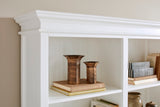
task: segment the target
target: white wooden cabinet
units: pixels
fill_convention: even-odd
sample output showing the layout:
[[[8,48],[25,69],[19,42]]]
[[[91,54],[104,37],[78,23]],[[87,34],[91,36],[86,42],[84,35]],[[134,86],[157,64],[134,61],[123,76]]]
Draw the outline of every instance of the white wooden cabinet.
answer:
[[[153,101],[160,105],[160,82],[151,83],[135,86],[128,85],[128,61],[144,61],[148,53],[160,52],[160,22],[138,20],[118,18],[98,16],[65,13],[42,11],[35,11],[15,18],[16,22],[21,26],[21,31],[18,33],[21,34],[21,101],[22,107],[68,107],[72,106],[81,107],[90,107],[90,99],[97,97],[101,97],[105,99],[116,103],[120,105],[120,107],[128,107],[128,91],[138,91],[142,93],[142,97],[144,104],[149,101]],[[100,62],[97,68],[97,77],[99,81],[103,81],[106,85],[107,90],[103,92],[92,93],[88,94],[73,96],[66,96],[56,92],[50,90],[50,85],[51,87],[53,81],[58,80],[62,80],[67,79],[67,60],[63,57],[67,54],[75,54],[86,55],[81,61],[81,77],[84,78],[86,77],[86,70],[85,65],[82,63],[87,60],[96,60]]]

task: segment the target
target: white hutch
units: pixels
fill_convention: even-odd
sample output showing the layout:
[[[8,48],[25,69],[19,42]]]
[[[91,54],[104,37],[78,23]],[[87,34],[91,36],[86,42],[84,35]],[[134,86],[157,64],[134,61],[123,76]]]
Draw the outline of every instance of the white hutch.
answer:
[[[19,33],[21,36],[21,107],[82,107],[90,107],[90,99],[97,97],[106,99],[115,103],[119,104],[120,107],[128,107],[128,91],[137,91],[142,93],[142,97],[144,104],[149,101],[153,101],[160,105],[160,82],[157,82],[140,85],[133,86],[128,84],[128,61],[144,61],[148,53],[160,52],[160,22],[149,21],[129,19],[108,17],[88,15],[65,13],[57,12],[41,11],[37,10],[39,11],[34,11],[15,18],[16,22],[21,26],[21,30]],[[67,60],[63,57],[67,54],[76,54],[85,55],[81,62],[81,77],[86,77],[86,71],[85,64],[83,64],[83,60],[96,60],[100,62],[97,67],[97,77],[99,81],[103,81],[106,85],[107,91],[87,94],[72,96],[66,96],[62,94],[50,90],[50,85],[51,87],[53,81],[58,80],[63,80],[67,79]]]

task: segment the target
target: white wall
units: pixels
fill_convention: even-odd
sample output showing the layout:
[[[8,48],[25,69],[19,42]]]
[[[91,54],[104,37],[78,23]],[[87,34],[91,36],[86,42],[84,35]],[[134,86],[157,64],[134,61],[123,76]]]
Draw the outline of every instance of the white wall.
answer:
[[[19,27],[14,21],[12,18],[0,18],[0,107],[20,107],[20,36],[16,33],[19,31]]]
[[[59,11],[64,12],[80,13],[87,14],[100,15],[118,17],[134,18],[138,19],[157,20],[159,20],[160,22],[160,13],[159,15],[160,9],[160,0],[0,0],[0,17],[12,17],[34,10],[38,9],[43,10]]]

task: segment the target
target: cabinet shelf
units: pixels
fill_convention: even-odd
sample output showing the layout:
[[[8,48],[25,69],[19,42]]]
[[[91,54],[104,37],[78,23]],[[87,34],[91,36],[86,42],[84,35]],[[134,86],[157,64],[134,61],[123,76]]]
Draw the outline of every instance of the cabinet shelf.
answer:
[[[98,97],[108,95],[120,93],[122,92],[122,90],[111,86],[106,86],[106,89],[108,90],[105,91],[92,93],[79,95],[73,96],[67,96],[52,90],[49,90],[49,102],[47,103],[52,104],[58,103],[71,101],[84,99]]]
[[[128,85],[128,91],[135,91],[136,90],[150,88],[160,86],[160,81],[155,81],[157,82],[143,83],[145,84],[133,85]]]

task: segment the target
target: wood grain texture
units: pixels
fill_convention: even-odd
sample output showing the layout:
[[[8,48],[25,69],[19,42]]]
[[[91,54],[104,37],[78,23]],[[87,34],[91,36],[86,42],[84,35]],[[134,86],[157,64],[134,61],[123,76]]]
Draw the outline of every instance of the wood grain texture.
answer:
[[[160,80],[160,56],[157,56],[156,59],[156,66],[155,70],[158,80]]]
[[[146,107],[158,107],[158,105],[152,102],[150,102],[146,104]]]
[[[82,57],[85,57],[81,55],[63,55],[67,58],[68,62],[68,83],[71,84],[79,84],[80,82],[80,61]]]
[[[83,63],[87,64],[86,65],[87,71],[87,79],[88,83],[93,84],[97,83],[96,82],[96,77],[97,79],[96,74],[96,67],[98,63],[97,61],[88,61]]]
[[[74,85],[68,84],[68,82],[66,81],[57,81],[53,82],[53,86],[63,89],[70,92],[75,92],[89,90],[94,89],[105,88],[105,84],[102,82],[98,82],[94,84],[88,84],[88,81],[85,79],[81,79],[80,82],[80,84]]]

